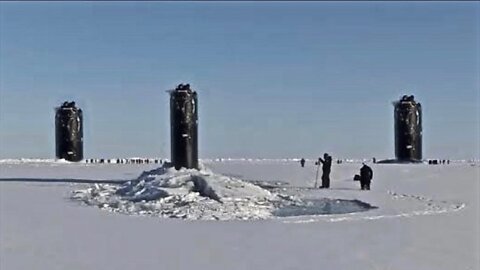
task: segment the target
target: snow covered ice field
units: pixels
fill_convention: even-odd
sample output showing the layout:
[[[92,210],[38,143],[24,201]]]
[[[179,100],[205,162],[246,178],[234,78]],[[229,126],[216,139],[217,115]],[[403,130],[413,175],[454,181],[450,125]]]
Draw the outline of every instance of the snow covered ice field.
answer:
[[[227,215],[221,216],[228,220],[202,220],[200,215],[177,218],[168,218],[151,215],[131,215],[84,204],[71,198],[74,191],[95,189],[94,182],[99,187],[121,187],[111,182],[137,179],[143,172],[158,168],[159,164],[95,164],[5,160],[0,162],[0,269],[185,269],[480,269],[479,208],[480,165],[465,163],[458,163],[447,165],[413,165],[373,164],[374,176],[371,192],[360,191],[358,182],[351,180],[361,167],[359,163],[332,164],[331,190],[313,189],[316,168],[310,160],[303,169],[295,160],[237,160],[223,161],[203,160],[204,164],[213,175],[223,174],[225,178],[214,178],[224,181],[236,181],[240,179],[263,186],[265,190],[249,184],[242,185],[243,194],[263,195],[278,194],[286,198],[290,196],[306,200],[357,200],[376,207],[365,211],[343,214],[279,217],[264,214],[251,216],[246,210],[248,220],[239,220]],[[221,195],[237,192],[236,188],[227,190],[219,186],[211,186]],[[253,206],[249,200],[246,206],[257,207],[255,199]],[[208,203],[215,200],[201,199]],[[231,208],[251,210],[255,208]]]

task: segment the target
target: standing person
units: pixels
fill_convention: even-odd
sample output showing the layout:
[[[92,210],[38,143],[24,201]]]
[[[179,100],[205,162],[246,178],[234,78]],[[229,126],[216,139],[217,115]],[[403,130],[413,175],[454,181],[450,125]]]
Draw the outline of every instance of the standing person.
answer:
[[[332,161],[332,157],[330,156],[326,153],[324,153],[324,159],[320,158],[319,157],[319,161],[322,165],[322,186],[321,184],[320,188],[329,188],[330,184],[330,179],[329,175],[331,170]]]
[[[360,170],[360,179],[361,189],[364,190],[370,190],[370,184],[373,177],[373,172],[371,168],[364,163],[362,163],[363,165]]]
[[[304,167],[305,163],[305,159],[303,157],[300,161],[301,165],[301,167]]]

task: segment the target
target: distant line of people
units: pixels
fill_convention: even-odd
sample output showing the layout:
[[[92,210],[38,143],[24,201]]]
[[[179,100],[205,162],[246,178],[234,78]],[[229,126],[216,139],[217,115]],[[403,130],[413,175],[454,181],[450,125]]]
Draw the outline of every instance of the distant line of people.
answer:
[[[102,163],[112,164],[110,163],[117,164],[151,164],[149,163],[157,164],[161,164],[163,163],[162,159],[146,159],[136,158],[132,158],[130,159],[85,159],[85,163],[99,163],[104,164]]]
[[[318,188],[325,189],[330,187],[330,176],[332,161],[332,157],[328,153],[324,153],[323,158],[319,157],[315,163],[318,167],[317,168],[317,174],[315,178],[315,189],[317,186],[319,166],[322,165],[321,186]],[[371,182],[373,178],[373,172],[372,168],[368,166],[364,161],[360,169],[360,173],[355,175],[353,181],[359,181],[361,190],[370,190]],[[442,159],[429,159],[427,163],[431,165],[444,164],[450,164],[450,160]],[[300,158],[300,163],[301,167],[305,167],[306,161],[304,158]],[[338,159],[337,158],[336,163],[338,164],[342,164],[344,160]],[[374,163],[378,163],[375,157],[373,157],[371,161]]]
[[[432,165],[443,164],[450,164],[450,160],[444,160],[446,159],[440,160],[435,159],[433,160],[428,160],[428,164]]]

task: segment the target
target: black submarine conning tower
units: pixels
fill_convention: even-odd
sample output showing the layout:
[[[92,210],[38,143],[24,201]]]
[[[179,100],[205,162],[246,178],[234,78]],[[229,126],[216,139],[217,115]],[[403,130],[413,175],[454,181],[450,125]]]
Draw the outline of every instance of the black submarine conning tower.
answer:
[[[82,110],[75,105],[75,102],[69,102],[65,101],[61,106],[56,108],[55,119],[56,156],[56,158],[71,161],[81,161],[83,158],[83,119]]]
[[[422,111],[421,104],[415,101],[413,95],[408,96],[404,95],[400,100],[393,102],[394,108],[395,157],[399,161],[407,161],[416,162],[422,160]]]
[[[178,171],[181,167],[198,169],[198,110],[197,93],[191,89],[189,84],[180,84],[175,89],[170,91],[170,109],[171,143],[171,160],[174,166]]]

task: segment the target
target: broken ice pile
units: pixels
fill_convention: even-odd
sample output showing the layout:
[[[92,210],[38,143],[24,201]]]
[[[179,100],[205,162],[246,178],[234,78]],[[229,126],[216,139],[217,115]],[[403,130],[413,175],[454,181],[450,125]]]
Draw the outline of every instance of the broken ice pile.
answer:
[[[143,172],[138,178],[119,185],[107,184],[96,184],[86,189],[73,191],[72,195],[73,199],[81,201],[89,205],[93,205],[109,211],[130,214],[148,215],[189,219],[221,220],[242,219],[263,219],[271,217],[277,205],[283,201],[292,199],[280,196],[253,184],[232,177],[216,174],[205,168],[200,170],[184,169],[177,170],[166,165],[150,171]]]

